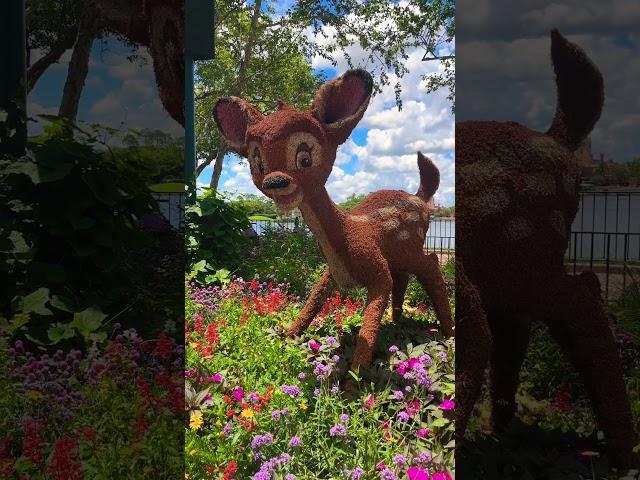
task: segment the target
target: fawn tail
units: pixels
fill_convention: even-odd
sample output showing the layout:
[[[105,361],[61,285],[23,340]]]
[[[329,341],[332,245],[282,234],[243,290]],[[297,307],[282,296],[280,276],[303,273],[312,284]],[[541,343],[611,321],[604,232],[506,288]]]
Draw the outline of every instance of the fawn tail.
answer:
[[[420,152],[418,152],[418,164],[420,176],[420,186],[416,194],[421,199],[428,203],[436,192],[440,182],[440,174],[438,169],[431,159],[425,156]]]

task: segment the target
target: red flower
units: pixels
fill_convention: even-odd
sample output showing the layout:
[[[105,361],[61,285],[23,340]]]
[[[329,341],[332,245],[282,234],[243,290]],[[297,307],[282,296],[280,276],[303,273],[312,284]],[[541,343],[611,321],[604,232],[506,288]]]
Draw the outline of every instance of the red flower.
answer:
[[[55,480],[79,480],[82,478],[81,465],[78,461],[77,457],[78,451],[78,440],[75,438],[63,438],[58,439],[54,444],[52,456],[47,469],[50,477]]]
[[[172,356],[173,352],[173,344],[172,340],[163,333],[158,336],[156,345],[152,353],[152,355],[168,359]]]
[[[41,438],[45,428],[45,422],[41,419],[35,419],[28,417],[25,422],[24,433],[22,447],[23,456],[27,458],[33,465],[40,466],[43,462],[43,447],[45,442]]]
[[[237,472],[238,468],[235,459],[228,464],[224,470],[223,475],[223,480],[232,480],[233,475]]]

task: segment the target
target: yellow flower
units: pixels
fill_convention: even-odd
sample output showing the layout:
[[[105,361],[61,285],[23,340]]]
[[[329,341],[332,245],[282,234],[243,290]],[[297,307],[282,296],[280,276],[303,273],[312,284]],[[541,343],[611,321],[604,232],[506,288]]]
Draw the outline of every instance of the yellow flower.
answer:
[[[191,342],[190,345],[191,348],[195,349],[198,345],[198,343],[196,342]]]
[[[197,449],[193,448],[195,449],[193,449],[188,453],[193,456],[194,455],[197,453]]]
[[[249,408],[244,408],[246,409],[243,409],[240,415],[241,417],[245,419],[249,419],[254,417],[254,412],[253,410]]]
[[[196,413],[192,413],[190,417],[190,428],[193,432],[197,430],[202,426],[203,422],[202,413],[198,412]]]
[[[43,399],[46,395],[39,391],[35,390],[29,390],[25,393],[27,393],[28,397],[34,400],[39,400]]]
[[[188,480],[189,478],[189,474],[187,473],[185,473],[185,480]]]
[[[199,308],[204,308],[204,304],[200,303],[196,303],[195,306]]]
[[[299,408],[303,410],[307,410],[307,404],[303,401],[299,403]]]
[[[215,423],[216,426],[218,427],[222,426],[222,424],[220,420],[218,419]]]

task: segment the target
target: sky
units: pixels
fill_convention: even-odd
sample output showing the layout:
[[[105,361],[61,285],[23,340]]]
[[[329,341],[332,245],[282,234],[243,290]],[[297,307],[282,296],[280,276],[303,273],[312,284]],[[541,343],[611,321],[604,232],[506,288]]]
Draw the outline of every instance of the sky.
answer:
[[[571,41],[581,46],[602,72],[605,85],[605,102],[602,115],[591,136],[593,156],[597,158],[602,153],[606,159],[622,162],[640,157],[640,143],[637,138],[640,127],[640,98],[637,87],[640,77],[640,3],[636,0],[616,0],[605,2],[598,0],[566,0],[550,2],[546,0],[527,0],[519,2],[508,0],[462,0],[457,3],[456,64],[456,121],[479,120],[516,121],[537,130],[546,130],[550,125],[555,109],[556,96],[554,79],[550,56],[550,30],[556,28]]]
[[[138,50],[139,58],[133,63],[126,58],[132,51],[113,37],[107,37],[106,41],[96,40],[93,45],[87,78],[80,100],[78,116],[79,122],[94,123],[117,128],[158,129],[177,136],[183,134],[183,128],[169,116],[160,102],[152,66],[152,61],[145,47]],[[28,113],[32,117],[42,113],[49,114],[57,114],[67,73],[72,50],[68,50],[57,64],[53,64],[42,76],[28,96]],[[32,123],[29,128],[30,135],[41,132],[41,126]],[[32,63],[38,59],[40,52],[32,52]]]
[[[418,150],[433,159],[441,172],[441,185],[434,198],[437,204],[450,206],[455,204],[454,185],[455,181],[454,120],[446,89],[427,95],[425,84],[421,80],[421,75],[434,72],[441,68],[437,62],[421,62],[424,52],[414,48],[410,51],[406,64],[409,71],[401,80],[403,108],[398,112],[393,87],[396,81],[395,75],[389,71],[390,84],[384,87],[381,93],[373,97],[363,118],[348,140],[339,148],[336,163],[327,183],[329,193],[334,201],[342,202],[351,194],[364,194],[383,189],[397,189],[415,193],[419,185],[417,158]],[[218,189],[234,194],[247,193],[260,194],[251,181],[248,163],[229,153],[225,158],[224,167]],[[318,57],[311,60],[315,72],[323,71],[328,79],[337,77],[348,69],[347,61],[341,57],[334,68],[328,60]],[[366,68],[367,54],[356,44],[347,50],[355,65]],[[199,186],[209,186],[213,167],[207,167],[198,179]],[[440,53],[444,54],[455,47],[451,45]],[[324,41],[321,36],[317,41]]]

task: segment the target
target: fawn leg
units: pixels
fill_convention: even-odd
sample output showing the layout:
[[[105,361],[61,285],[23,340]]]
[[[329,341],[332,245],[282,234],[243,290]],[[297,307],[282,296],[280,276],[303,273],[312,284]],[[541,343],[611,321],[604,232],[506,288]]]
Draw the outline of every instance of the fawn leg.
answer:
[[[448,336],[452,336],[454,332],[454,327],[446,287],[438,259],[436,253],[423,255],[418,264],[414,273],[431,299],[433,304],[436,315],[443,329],[444,333]]]
[[[570,276],[563,273],[557,280],[549,285],[546,321],[553,337],[573,364],[586,386],[599,427],[603,430],[607,441],[609,457],[612,464],[621,467],[627,467],[638,462],[637,456],[632,453],[632,449],[638,442],[638,437],[634,428],[633,419],[623,377],[623,373],[613,333],[608,322],[601,296],[599,281],[593,272],[585,272],[578,276]]]
[[[287,329],[287,336],[298,336],[307,328],[314,318],[320,311],[324,302],[328,296],[331,288],[334,284],[328,268],[326,268],[321,277],[320,281],[314,286],[310,295],[304,307],[293,324]]]
[[[456,307],[456,345],[457,349],[456,360],[456,396],[457,406],[455,412],[455,427],[456,449],[461,446],[469,418],[480,393],[486,367],[490,354],[492,337],[484,311],[479,293],[466,276],[459,262],[457,262],[456,273]]]
[[[397,272],[392,275],[393,286],[392,289],[392,321],[396,322],[400,320],[402,315],[402,307],[409,279],[409,274],[402,272]]]
[[[514,416],[516,409],[515,396],[519,382],[520,371],[526,354],[530,332],[530,323],[528,319],[518,315],[512,315],[508,312],[490,312],[489,317],[489,322],[491,326],[492,338],[492,346],[490,364],[490,387],[492,406],[492,421],[494,428],[503,428]]]
[[[379,331],[382,317],[387,306],[392,288],[391,274],[387,272],[385,277],[379,278],[377,284],[368,288],[367,300],[367,304],[364,311],[362,325],[359,331],[356,346],[351,365],[352,370],[356,370],[361,367],[365,368],[369,366],[371,362],[375,345]]]

